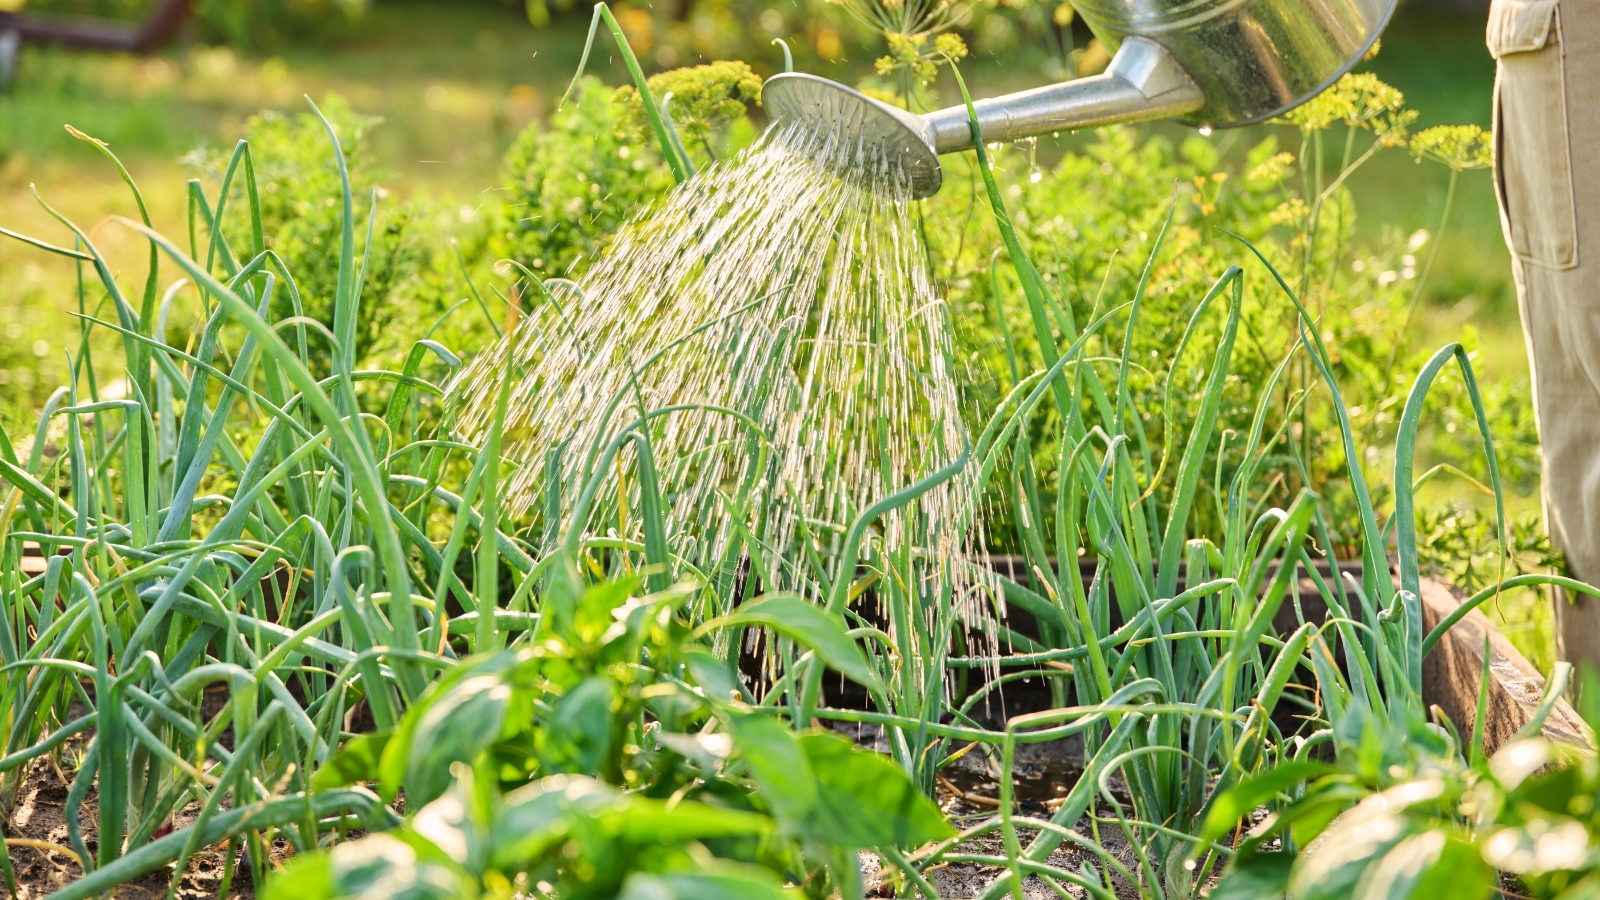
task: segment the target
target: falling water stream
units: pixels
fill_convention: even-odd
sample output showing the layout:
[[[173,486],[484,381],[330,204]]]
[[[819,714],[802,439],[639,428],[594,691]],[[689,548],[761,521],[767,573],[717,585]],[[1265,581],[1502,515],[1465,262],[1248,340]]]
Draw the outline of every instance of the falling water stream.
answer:
[[[949,313],[930,276],[904,177],[880,166],[838,165],[858,157],[815,133],[780,127],[739,157],[707,168],[634,217],[579,285],[555,284],[524,294],[530,311],[517,327],[464,370],[452,385],[463,433],[480,438],[489,430],[508,357],[513,364],[503,452],[521,465],[505,487],[507,509],[520,516],[545,502],[551,452],[559,447],[565,472],[577,471],[590,447],[649,410],[695,405],[651,420],[651,450],[669,506],[666,517],[673,544],[684,556],[714,562],[740,524],[785,563],[768,561],[779,587],[799,587],[797,540],[836,546],[854,516],[871,504],[951,462],[968,442],[952,373]],[[912,546],[938,560],[962,555],[970,539],[960,526],[969,481],[957,477],[881,523],[884,547]],[[748,416],[770,440],[765,471],[755,471],[761,445],[746,422],[712,407]],[[602,534],[609,524],[597,515],[589,527]],[[582,486],[563,484],[568,498]]]

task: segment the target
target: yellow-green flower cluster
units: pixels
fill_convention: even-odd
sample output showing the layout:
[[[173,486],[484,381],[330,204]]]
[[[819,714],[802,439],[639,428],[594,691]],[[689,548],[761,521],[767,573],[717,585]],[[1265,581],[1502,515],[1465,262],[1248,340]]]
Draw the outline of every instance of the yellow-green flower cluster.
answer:
[[[1278,183],[1283,177],[1295,160],[1294,154],[1286,152],[1279,152],[1253,168],[1245,177],[1254,186],[1269,186]]]
[[[1324,130],[1339,122],[1351,127],[1372,131],[1384,146],[1401,146],[1406,143],[1408,126],[1417,118],[1417,111],[1405,109],[1403,93],[1380,80],[1371,73],[1351,73],[1344,76],[1331,88],[1291,111],[1286,117],[1290,123],[1304,130]]]
[[[1492,162],[1492,136],[1477,125],[1443,125],[1426,129],[1413,137],[1410,142],[1410,153],[1419,160],[1425,158],[1440,162],[1455,171],[1488,167]]]
[[[960,36],[952,32],[945,32],[934,36],[931,49],[928,45],[929,33],[907,34],[891,32],[886,35],[890,53],[876,61],[875,68],[878,75],[887,76],[900,69],[908,69],[924,82],[932,80],[940,63],[964,59],[968,54],[968,49]]]
[[[670,92],[673,96],[669,108],[674,125],[685,141],[704,140],[715,124],[732,121],[745,115],[749,102],[758,104],[763,80],[743,61],[718,61],[709,64],[675,69],[650,77],[647,83],[657,104]],[[650,127],[637,91],[631,84],[617,89],[615,99],[627,108],[629,124],[642,131]]]

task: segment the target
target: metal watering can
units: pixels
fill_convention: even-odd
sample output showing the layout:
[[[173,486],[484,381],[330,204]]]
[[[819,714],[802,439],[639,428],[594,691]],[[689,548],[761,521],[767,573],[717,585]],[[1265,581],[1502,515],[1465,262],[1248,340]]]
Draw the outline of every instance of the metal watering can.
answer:
[[[1116,51],[1104,74],[974,102],[983,142],[1011,141],[1056,131],[1171,117],[1205,129],[1262,123],[1321,93],[1364,57],[1386,25],[1398,0],[1074,0],[1074,8],[1104,45]],[[775,121],[807,121],[842,145],[853,148],[855,164],[881,160],[900,163],[915,197],[932,196],[943,183],[938,155],[974,148],[967,109],[963,104],[920,116],[878,101],[841,84],[809,74],[785,73],[769,78],[763,88],[762,105]]]

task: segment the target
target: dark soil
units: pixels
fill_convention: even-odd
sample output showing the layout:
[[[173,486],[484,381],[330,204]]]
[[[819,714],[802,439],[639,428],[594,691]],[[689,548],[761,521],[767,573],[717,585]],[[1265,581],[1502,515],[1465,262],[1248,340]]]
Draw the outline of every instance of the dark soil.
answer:
[[[48,842],[62,849],[54,850],[11,844],[9,850],[18,887],[17,900],[32,900],[46,895],[82,875],[76,856],[70,852],[64,811],[69,785],[46,757],[34,762],[5,820],[6,838]],[[198,851],[186,867],[178,895],[183,900],[218,898],[224,871],[224,861],[228,846],[226,842]],[[172,870],[165,867],[117,888],[110,896],[124,900],[166,898]],[[97,852],[97,794],[92,788],[78,812],[81,834],[91,854]],[[256,895],[247,860],[242,853],[236,861],[228,900],[254,900]],[[192,821],[196,813],[192,808],[177,817],[173,825],[180,828]],[[274,861],[280,862],[287,855],[288,844],[280,841],[273,848]]]
[[[1025,817],[1049,820],[1059,807],[1062,798],[1083,772],[1084,759],[1081,741],[1070,739],[1017,746],[1013,765],[1018,812]],[[992,765],[977,746],[945,769],[938,787],[939,804],[957,829],[972,826],[994,815],[998,808],[998,758]],[[975,897],[1006,870],[967,863],[953,863],[932,868],[926,875],[941,897],[953,899]],[[1103,797],[1092,810],[1099,823],[1086,814],[1072,827],[1075,832],[1095,841],[1131,871],[1138,872],[1138,861]],[[1044,861],[1049,865],[1076,873],[1086,861],[1110,879],[1109,888],[1119,897],[1138,898],[1136,887],[1105,871],[1103,861],[1095,854],[1064,842]],[[838,722],[835,728],[865,746],[884,752],[888,749],[877,726]],[[1002,835],[996,831],[958,846],[958,853],[1005,857]],[[880,862],[874,855],[865,852],[861,858],[870,896],[892,896],[886,871],[884,882],[879,882]],[[1039,878],[1032,875],[1024,881],[1024,897],[1028,900],[1059,900],[1059,895]],[[1110,782],[1112,796],[1127,804],[1127,790],[1118,778]],[[1034,829],[1018,828],[1019,837],[1025,847],[1037,833]],[[1085,896],[1082,888],[1063,884],[1072,896]]]

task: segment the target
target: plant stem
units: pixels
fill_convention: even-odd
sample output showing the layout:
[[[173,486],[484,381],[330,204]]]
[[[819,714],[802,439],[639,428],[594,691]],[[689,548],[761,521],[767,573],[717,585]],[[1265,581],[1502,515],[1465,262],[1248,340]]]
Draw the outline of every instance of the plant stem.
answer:
[[[1438,254],[1451,212],[1460,170],[1452,167],[1439,226],[1433,238],[1433,246],[1430,250],[1428,258],[1418,277],[1408,308],[1406,317],[1398,335],[1392,346],[1382,384],[1386,387],[1390,383],[1400,350],[1405,345],[1411,323],[1422,298],[1425,285]]]

